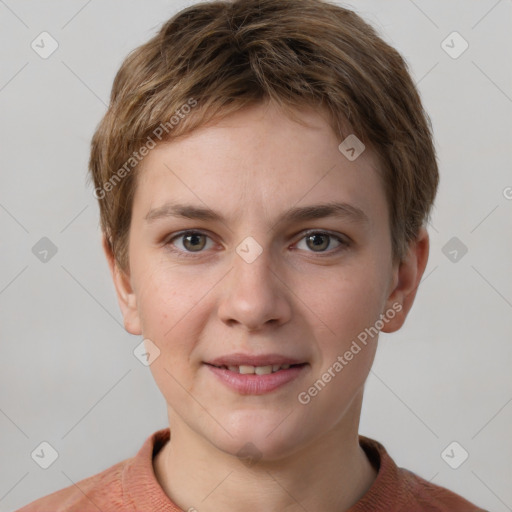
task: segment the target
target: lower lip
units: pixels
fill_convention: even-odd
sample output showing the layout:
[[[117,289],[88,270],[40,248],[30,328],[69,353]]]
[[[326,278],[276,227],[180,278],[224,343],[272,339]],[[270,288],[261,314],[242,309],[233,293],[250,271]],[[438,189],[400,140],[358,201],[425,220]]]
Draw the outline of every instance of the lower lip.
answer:
[[[207,366],[225,385],[243,395],[259,395],[271,392],[298,378],[306,369],[308,365],[294,366],[284,370],[280,370],[274,373],[264,375],[248,374],[241,374],[207,364]]]

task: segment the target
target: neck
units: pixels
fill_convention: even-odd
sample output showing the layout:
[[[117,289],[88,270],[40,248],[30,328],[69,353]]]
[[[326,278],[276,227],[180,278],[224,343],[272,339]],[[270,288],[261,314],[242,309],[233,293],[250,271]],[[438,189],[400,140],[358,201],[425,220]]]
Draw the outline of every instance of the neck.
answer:
[[[212,512],[220,510],[242,510],[249,512],[276,510],[291,512],[309,510],[321,510],[327,512],[341,512],[347,510],[363,497],[375,480],[377,473],[368,460],[358,441],[358,427],[362,396],[360,401],[355,400],[336,428],[287,457],[269,461],[261,460],[252,465],[243,464],[238,457],[219,450],[179,422],[171,426],[171,439],[156,456],[153,463],[157,479],[164,491],[174,503],[184,510],[199,510],[203,512]]]

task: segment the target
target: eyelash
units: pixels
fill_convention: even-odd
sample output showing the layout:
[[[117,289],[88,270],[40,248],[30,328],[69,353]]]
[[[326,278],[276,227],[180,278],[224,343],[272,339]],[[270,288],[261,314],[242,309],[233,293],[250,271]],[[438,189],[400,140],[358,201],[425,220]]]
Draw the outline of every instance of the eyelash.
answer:
[[[179,257],[193,258],[201,256],[204,251],[193,252],[180,250],[173,247],[173,241],[177,239],[185,237],[187,235],[202,235],[212,239],[207,233],[196,230],[189,230],[178,233],[165,241],[164,244],[168,249]],[[300,237],[299,242],[308,236],[313,235],[320,235],[327,236],[336,240],[340,243],[340,246],[330,251],[319,251],[321,252],[307,251],[322,257],[327,257],[338,253],[348,248],[350,244],[348,241],[340,237],[329,232],[316,230],[310,230],[303,233],[301,239]]]

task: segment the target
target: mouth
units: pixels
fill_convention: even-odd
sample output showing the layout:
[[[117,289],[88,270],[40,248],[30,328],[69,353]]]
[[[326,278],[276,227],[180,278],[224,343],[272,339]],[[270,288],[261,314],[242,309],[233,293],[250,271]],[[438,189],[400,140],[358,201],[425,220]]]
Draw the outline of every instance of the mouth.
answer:
[[[301,367],[306,365],[308,363],[290,364],[279,364],[259,366],[247,365],[215,365],[208,363],[204,363],[213,367],[244,375],[249,375],[253,374],[258,375],[266,375],[275,373],[297,367]]]
[[[287,385],[306,375],[310,363],[293,363],[269,364],[257,366],[241,364],[237,365],[231,365],[204,363],[204,366],[214,375],[215,382],[219,382],[229,389],[241,395],[262,395],[280,389],[285,389]]]

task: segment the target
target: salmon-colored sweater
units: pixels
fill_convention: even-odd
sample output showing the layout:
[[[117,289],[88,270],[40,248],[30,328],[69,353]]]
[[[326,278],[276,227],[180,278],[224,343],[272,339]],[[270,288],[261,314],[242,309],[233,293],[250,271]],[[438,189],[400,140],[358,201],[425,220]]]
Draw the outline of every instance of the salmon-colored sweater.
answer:
[[[170,429],[166,428],[155,432],[149,436],[135,457],[130,458],[116,464],[104,471],[37,500],[21,508],[16,512],[99,512],[183,512],[164,492],[156,479],[153,467],[153,458],[170,438]],[[377,477],[368,492],[347,512],[485,512],[451,491],[428,482],[408,470],[397,467],[381,443],[360,435],[360,444],[378,473]]]

